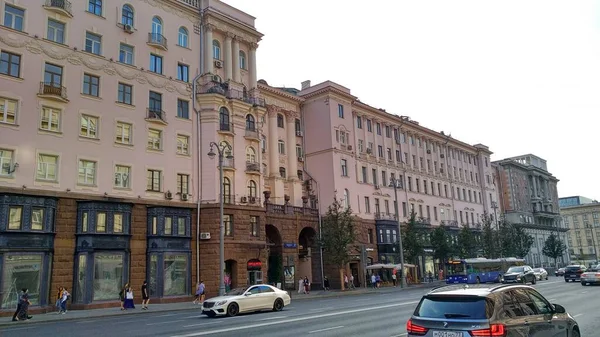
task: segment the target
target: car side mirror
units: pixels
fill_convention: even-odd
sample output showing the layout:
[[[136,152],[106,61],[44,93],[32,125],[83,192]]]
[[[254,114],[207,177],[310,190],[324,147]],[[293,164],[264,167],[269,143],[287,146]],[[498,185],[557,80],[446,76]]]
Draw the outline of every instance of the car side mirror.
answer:
[[[555,313],[563,314],[566,313],[566,309],[562,306],[558,304],[553,304],[554,309]]]

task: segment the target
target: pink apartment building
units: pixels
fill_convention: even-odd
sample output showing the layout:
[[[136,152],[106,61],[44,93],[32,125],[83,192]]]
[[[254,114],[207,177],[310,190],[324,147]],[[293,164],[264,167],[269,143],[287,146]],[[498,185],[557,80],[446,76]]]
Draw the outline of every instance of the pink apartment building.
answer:
[[[0,286],[0,315],[15,308],[17,288],[28,287],[39,312],[53,304],[52,293],[58,286],[66,286],[73,295],[73,306],[81,308],[116,305],[118,291],[126,281],[137,287],[147,278],[154,301],[186,301],[201,277],[212,294],[218,289],[219,178],[216,161],[207,157],[212,142],[231,145],[233,158],[225,161],[224,193],[226,234],[226,268],[234,285],[277,280],[292,288],[299,277],[307,275],[319,284],[318,252],[313,253],[317,228],[316,197],[303,185],[300,109],[303,99],[256,81],[256,49],[262,36],[254,27],[254,18],[217,0],[191,0],[135,1],[115,5],[103,0],[69,1],[48,0],[40,2],[0,1]]]
[[[464,224],[477,230],[481,225],[481,215],[494,213],[492,206],[498,199],[490,159],[491,152],[485,144],[469,145],[441,132],[434,131],[405,116],[397,116],[362,102],[347,88],[330,81],[311,86],[307,80],[298,95],[304,99],[302,110],[306,131],[309,135],[305,140],[306,169],[320,184],[320,200],[332,200],[336,195],[362,219],[364,225],[375,223],[375,234],[369,228],[368,242],[377,243],[379,253],[376,260],[381,263],[397,263],[391,244],[397,241],[397,224],[395,220],[393,181],[398,180],[398,205],[400,221],[406,221],[410,215],[411,210],[415,210],[421,224],[425,226],[436,226],[441,224],[457,229]],[[431,256],[423,256],[420,262],[420,272],[436,271]],[[351,264],[351,269],[360,269],[357,264]]]

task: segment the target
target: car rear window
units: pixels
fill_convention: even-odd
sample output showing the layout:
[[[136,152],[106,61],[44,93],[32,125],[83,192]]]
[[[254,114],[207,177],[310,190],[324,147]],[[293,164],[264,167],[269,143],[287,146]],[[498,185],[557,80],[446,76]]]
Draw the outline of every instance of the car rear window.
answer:
[[[414,315],[418,317],[429,318],[436,318],[447,319],[451,318],[480,319],[489,319],[493,310],[493,303],[491,299],[477,296],[425,296],[416,309]]]
[[[579,266],[570,266],[566,267],[566,270],[571,271],[581,270],[580,269],[582,268]]]

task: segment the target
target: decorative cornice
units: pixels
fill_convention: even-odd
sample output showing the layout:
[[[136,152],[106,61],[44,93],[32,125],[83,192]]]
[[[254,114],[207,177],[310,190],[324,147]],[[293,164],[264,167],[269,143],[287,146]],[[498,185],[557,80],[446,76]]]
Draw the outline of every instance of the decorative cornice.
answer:
[[[12,48],[24,49],[33,54],[43,54],[55,60],[66,61],[72,65],[81,65],[94,71],[101,71],[110,76],[118,75],[124,79],[137,82],[141,84],[148,84],[155,88],[166,90],[168,92],[176,92],[181,95],[192,98],[192,89],[191,84],[187,83],[186,84],[173,80],[154,75],[141,70],[110,61],[78,51],[71,50],[66,47],[46,45],[46,43],[41,43],[39,40],[27,37],[20,39],[23,36],[19,34],[7,33],[9,34],[0,34],[0,43],[4,44]]]
[[[295,118],[299,118],[299,113],[295,111],[289,110],[283,110],[283,112],[285,115],[288,122],[289,123],[295,122]]]
[[[199,18],[200,18],[198,14],[190,14],[194,12],[190,9],[190,13],[186,13],[186,12],[177,8],[171,4],[167,1],[149,0],[139,0],[153,7],[158,8],[161,10],[187,20],[192,23],[196,23],[200,21]]]
[[[255,35],[254,36],[247,33],[237,27],[233,25],[224,23],[215,17],[210,15],[204,15],[206,22],[207,20],[207,25],[213,26],[213,29],[226,33],[231,33],[235,35],[238,41],[242,41],[248,43],[255,43],[260,39],[261,34],[254,30]]]

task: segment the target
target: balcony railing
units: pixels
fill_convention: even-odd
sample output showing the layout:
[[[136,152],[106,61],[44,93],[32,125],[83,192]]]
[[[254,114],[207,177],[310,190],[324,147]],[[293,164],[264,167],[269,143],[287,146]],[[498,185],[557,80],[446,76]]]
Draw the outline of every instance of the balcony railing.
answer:
[[[252,97],[248,96],[248,95],[247,91],[242,91],[234,89],[227,89],[225,93],[226,98],[235,99],[257,106],[265,107],[265,104],[264,99],[260,98]]]
[[[458,221],[454,220],[442,220],[441,223],[441,225],[449,227],[453,227],[458,228]]]
[[[246,128],[245,133],[245,137],[248,138],[260,140],[260,138],[259,131],[255,128]]]
[[[167,38],[162,35],[163,34],[157,33],[148,33],[148,43],[162,48],[166,50],[167,48]]]
[[[246,172],[253,172],[261,174],[260,173],[260,164],[255,162],[246,162]]]
[[[40,88],[39,93],[41,95],[54,96],[61,99],[62,100],[67,100],[67,88],[58,84],[54,83],[41,82],[40,84]]]
[[[234,158],[229,159],[227,158],[223,158],[223,168],[226,169],[234,169],[235,167],[234,162]]]
[[[301,207],[289,205],[281,205],[277,204],[267,203],[266,208],[267,212],[271,213],[284,214],[292,215],[296,214],[305,215],[318,215],[318,209],[314,209],[309,207]]]
[[[375,219],[378,220],[395,220],[395,215],[391,213],[380,212],[376,212],[378,213],[375,213]]]
[[[46,0],[45,5],[47,7],[51,9],[57,9],[64,12],[70,16],[72,16],[72,6],[70,1],[64,0]]]
[[[199,6],[200,0],[178,0],[178,1],[187,5],[195,8],[199,8]]]
[[[152,121],[158,121],[163,123],[167,123],[166,117],[166,113],[163,111],[159,109],[155,108],[148,108],[147,111],[146,119]]]
[[[228,132],[233,132],[234,128],[234,127],[233,123],[220,122],[219,125],[219,131]]]

